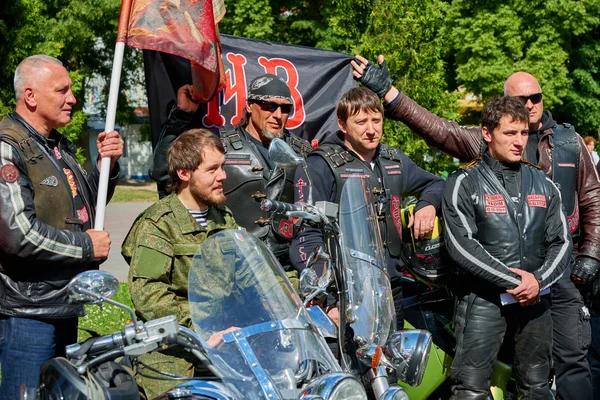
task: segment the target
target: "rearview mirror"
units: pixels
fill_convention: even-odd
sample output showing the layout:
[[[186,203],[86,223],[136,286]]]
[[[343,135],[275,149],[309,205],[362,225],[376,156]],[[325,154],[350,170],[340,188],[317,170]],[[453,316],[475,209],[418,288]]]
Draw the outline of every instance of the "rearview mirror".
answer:
[[[105,298],[112,298],[117,292],[119,288],[119,281],[112,275],[103,271],[94,270],[92,271],[86,271],[79,274],[71,280],[68,286],[68,290],[69,296],[72,300],[88,304],[101,302]]]
[[[291,147],[283,140],[278,138],[274,138],[271,142],[268,152],[271,160],[280,166],[297,165],[304,159],[298,156]]]

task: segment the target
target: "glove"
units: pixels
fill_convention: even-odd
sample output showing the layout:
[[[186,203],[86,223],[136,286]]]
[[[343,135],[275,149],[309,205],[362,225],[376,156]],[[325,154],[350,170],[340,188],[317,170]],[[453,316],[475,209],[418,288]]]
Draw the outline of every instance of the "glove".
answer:
[[[387,67],[384,62],[378,65],[372,64],[370,61],[365,68],[361,77],[357,80],[368,88],[373,91],[382,99],[392,86],[392,81]]]
[[[591,283],[598,274],[600,270],[600,261],[593,258],[582,255],[577,257],[576,261],[571,274],[571,279],[577,284],[587,284]]]

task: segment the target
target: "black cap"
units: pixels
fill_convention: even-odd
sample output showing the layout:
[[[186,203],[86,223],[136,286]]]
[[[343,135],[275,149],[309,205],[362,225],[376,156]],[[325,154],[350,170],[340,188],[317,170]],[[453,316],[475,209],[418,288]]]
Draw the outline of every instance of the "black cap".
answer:
[[[275,98],[284,99],[292,102],[291,92],[286,82],[281,78],[272,74],[264,74],[253,79],[248,87],[248,93],[247,100],[263,100],[267,98]]]

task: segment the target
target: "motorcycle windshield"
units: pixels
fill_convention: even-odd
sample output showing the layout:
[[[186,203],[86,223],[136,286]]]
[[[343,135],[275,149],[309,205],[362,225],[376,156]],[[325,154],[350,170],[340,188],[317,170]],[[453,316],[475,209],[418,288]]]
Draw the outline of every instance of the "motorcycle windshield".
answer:
[[[194,329],[201,338],[208,357],[223,381],[237,398],[298,399],[300,385],[311,380],[315,375],[340,369],[326,343],[315,327],[277,260],[261,241],[243,231],[233,230],[224,230],[209,237],[196,253],[189,271],[189,305]]]
[[[355,337],[360,337],[359,342],[364,339],[365,344],[378,345],[384,345],[390,333],[395,331],[395,313],[389,277],[386,271],[385,254],[378,223],[368,184],[364,178],[353,177],[348,179],[344,185],[341,196],[339,213],[340,227],[342,234],[342,258],[347,280],[349,302],[348,307],[348,314]]]

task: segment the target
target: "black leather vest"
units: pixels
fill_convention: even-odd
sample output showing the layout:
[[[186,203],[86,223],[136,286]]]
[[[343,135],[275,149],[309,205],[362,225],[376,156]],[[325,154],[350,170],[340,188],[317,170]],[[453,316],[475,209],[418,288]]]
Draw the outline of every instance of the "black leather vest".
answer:
[[[577,186],[579,167],[579,146],[576,133],[572,126],[567,124],[553,126],[552,145],[550,154],[548,154],[552,162],[552,181],[556,184],[560,191],[569,229],[573,237],[577,237],[580,233],[580,220],[578,202]]]
[[[548,188],[543,172],[534,167],[521,164],[521,197],[518,204],[513,201],[492,170],[485,162],[481,161],[466,170],[478,187],[476,205],[477,239],[488,253],[510,267],[517,268],[532,272],[540,268],[544,261],[546,253],[545,238],[545,221],[551,194]]]
[[[74,210],[71,189],[61,169],[57,167],[40,146],[19,123],[4,118],[0,130],[0,137],[13,144],[16,150],[20,153],[22,158],[26,163],[28,176],[32,183],[35,195],[34,202],[36,217],[39,221],[58,229],[75,230],[75,225],[79,226],[81,221],[77,219],[77,214]]]
[[[271,232],[271,238],[278,242],[284,241],[286,250],[294,234],[293,225],[287,218],[277,214],[270,214],[260,209],[260,204],[263,199],[270,199],[294,203],[294,178],[296,167],[277,168],[270,170],[264,163],[261,155],[255,144],[250,141],[242,129],[238,129],[233,132],[221,132],[221,139],[225,148],[225,169],[227,177],[224,184],[224,191],[227,198],[226,205],[232,210],[236,222],[250,233],[263,240],[270,246],[276,255],[285,250],[272,248],[277,245],[267,238]],[[284,139],[296,152],[304,157],[311,149],[307,142],[286,132]]]
[[[402,205],[402,164],[400,153],[397,149],[384,145],[380,145],[379,154],[375,167],[379,169],[380,175],[373,171],[369,165],[339,145],[326,142],[312,152],[310,156],[317,155],[323,158],[327,163],[335,176],[337,189],[335,202],[339,204],[343,186],[348,177],[362,177],[367,178],[372,189],[373,198],[377,203],[378,216],[381,232],[385,234],[384,243],[390,255],[395,258],[399,257],[401,252],[401,238],[402,226],[400,212]]]

